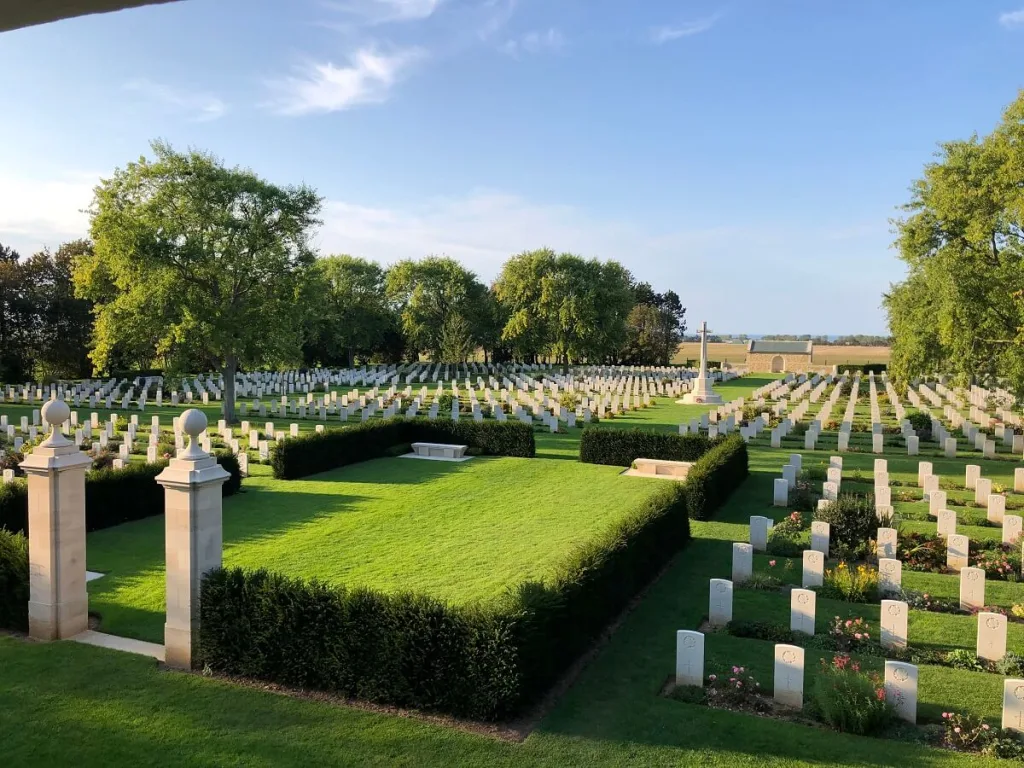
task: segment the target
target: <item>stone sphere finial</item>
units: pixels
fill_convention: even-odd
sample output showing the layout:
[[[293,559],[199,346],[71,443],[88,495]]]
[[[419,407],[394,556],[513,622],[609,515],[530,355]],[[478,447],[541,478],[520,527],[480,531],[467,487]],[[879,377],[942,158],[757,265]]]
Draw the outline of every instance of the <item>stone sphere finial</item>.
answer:
[[[70,444],[60,431],[61,425],[70,418],[70,408],[63,400],[55,399],[47,402],[42,406],[41,415],[45,422],[51,426],[51,433],[42,444],[48,446],[62,446]]]
[[[183,432],[189,436],[189,443],[184,453],[179,456],[180,458],[193,459],[203,458],[208,455],[198,447],[198,436],[207,429],[208,421],[206,415],[200,410],[194,408],[185,410],[180,417],[180,425]]]

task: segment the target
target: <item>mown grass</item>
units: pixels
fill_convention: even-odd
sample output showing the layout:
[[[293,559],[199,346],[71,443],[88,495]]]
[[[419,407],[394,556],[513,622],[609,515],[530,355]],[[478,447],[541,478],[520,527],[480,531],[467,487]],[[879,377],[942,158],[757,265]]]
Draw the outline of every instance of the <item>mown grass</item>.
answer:
[[[767,512],[771,501],[771,482],[790,453],[755,447],[751,454],[753,474],[712,521],[693,523],[693,540],[623,622],[617,632],[525,742],[513,744],[428,723],[246,689],[202,676],[162,672],[145,659],[70,643],[30,644],[0,636],[0,735],[7,765],[137,766],[140,759],[153,766],[202,765],[521,766],[767,766],[787,768],[829,766],[996,766],[999,762],[908,743],[848,736],[823,729],[680,703],[657,695],[674,668],[675,630],[699,627],[707,611],[707,579],[729,574],[732,542],[747,540],[749,515]],[[935,677],[930,666],[922,676],[923,717],[931,718],[931,701],[958,706],[966,689],[986,689],[997,676],[943,669]],[[716,635],[709,639],[709,665],[746,656],[770,685],[770,643]],[[659,427],[673,430],[678,418],[667,416]],[[563,462],[533,461],[531,465],[568,466]]]
[[[622,477],[618,468],[585,464],[481,457],[458,463],[389,458],[365,462],[301,480],[274,481],[267,467],[255,466],[241,493],[224,501],[224,561],[227,566],[264,567],[293,576],[318,579],[351,587],[370,587],[389,592],[416,591],[454,602],[490,599],[526,580],[548,577],[574,546],[586,541],[624,515],[664,481]],[[103,631],[158,642],[162,639],[164,600],[164,519],[151,518],[91,533],[87,542],[87,567],[108,575],[90,583],[90,608],[101,615]]]

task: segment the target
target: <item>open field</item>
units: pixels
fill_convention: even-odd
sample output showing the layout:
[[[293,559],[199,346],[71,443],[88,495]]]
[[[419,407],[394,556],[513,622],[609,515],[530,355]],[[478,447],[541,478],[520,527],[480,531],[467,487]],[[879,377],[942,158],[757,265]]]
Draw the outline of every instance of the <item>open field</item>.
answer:
[[[836,346],[814,345],[813,363],[817,365],[832,365],[878,363],[888,363],[890,358],[890,348],[874,346]],[[708,343],[708,358],[713,361],[723,361],[738,364],[744,363],[746,358],[746,343]],[[683,364],[688,360],[699,360],[700,344],[696,342],[688,342],[680,345],[672,363]]]
[[[302,480],[274,481],[267,466],[254,465],[242,492],[224,502],[224,561],[226,566],[263,567],[288,575],[389,592],[415,591],[453,602],[492,599],[525,580],[548,577],[568,552],[614,522],[662,481],[621,477],[619,467],[532,461],[526,459],[479,457],[460,463],[387,458],[360,463]],[[102,615],[102,631],[157,642],[162,639],[164,619],[164,518],[154,517],[89,534],[87,544],[87,568],[108,574],[89,584],[91,610]]]

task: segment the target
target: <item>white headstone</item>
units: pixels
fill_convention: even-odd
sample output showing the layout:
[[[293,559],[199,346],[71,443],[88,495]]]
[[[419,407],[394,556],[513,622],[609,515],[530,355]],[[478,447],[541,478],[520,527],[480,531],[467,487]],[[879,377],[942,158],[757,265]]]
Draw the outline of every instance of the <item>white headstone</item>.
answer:
[[[791,631],[803,633],[809,635],[815,635],[816,594],[813,590],[803,589],[792,589],[791,594]]]
[[[799,709],[803,707],[804,659],[804,650],[797,646],[778,643],[775,647],[774,660],[774,699],[778,704]]]
[[[814,550],[804,550],[803,555],[802,582],[802,587],[805,588],[823,585],[824,565],[824,557],[822,553]]]
[[[745,581],[751,577],[753,565],[753,545],[745,543],[733,543],[732,550],[732,581],[737,584]]]
[[[1013,730],[1019,733],[1024,733],[1024,679],[1004,679],[1003,696],[1003,703],[1001,725],[1003,729]]]
[[[703,672],[704,666],[704,636],[702,632],[687,630],[679,630],[676,634],[676,685],[703,686],[704,678]]]
[[[1006,655],[1007,635],[1007,621],[1006,616],[998,613],[979,612],[977,616],[977,657],[993,661],[999,661]]]
[[[908,607],[905,602],[894,600],[885,599],[881,601],[880,620],[881,633],[880,642],[883,648],[906,647],[907,640]]]
[[[897,530],[892,528],[878,528],[876,536],[877,542],[877,550],[876,554],[879,559],[884,558],[895,558],[897,549]]]
[[[1004,515],[1002,523],[1002,542],[1005,544],[1016,544],[1021,536],[1022,530],[1022,524],[1024,521],[1021,516],[1015,515]]]
[[[830,524],[823,521],[813,521],[811,524],[811,549],[820,552],[827,558],[829,551]]]
[[[916,723],[918,676],[918,668],[914,665],[897,661],[886,660],[884,664],[884,683],[886,700],[895,710],[899,718],[911,723]]]
[[[954,534],[947,537],[946,541],[947,547],[947,568],[958,572],[969,565],[969,540],[968,536],[960,534]]]
[[[768,532],[772,521],[768,518],[761,516],[751,516],[750,521],[750,543],[755,551],[767,551]]]
[[[713,627],[723,627],[732,620],[733,584],[730,580],[720,579],[710,579],[709,600],[709,624]]]
[[[943,538],[956,533],[956,514],[954,510],[942,509],[936,514],[937,522],[937,535]]]
[[[902,572],[902,564],[900,560],[892,558],[880,558],[878,567],[879,583],[879,592],[883,595],[888,595],[899,594],[901,590]]]
[[[985,570],[974,567],[965,567],[960,570],[960,608],[968,610],[982,608],[985,604]]]

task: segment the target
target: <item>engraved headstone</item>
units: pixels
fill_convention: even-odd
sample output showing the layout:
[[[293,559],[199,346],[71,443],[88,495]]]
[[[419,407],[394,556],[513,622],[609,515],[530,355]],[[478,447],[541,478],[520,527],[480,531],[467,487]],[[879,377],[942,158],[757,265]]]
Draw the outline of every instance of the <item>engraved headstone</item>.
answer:
[[[792,589],[791,594],[791,622],[790,627],[791,631],[803,633],[809,635],[815,635],[816,594],[813,590],[801,589]]]
[[[704,681],[704,636],[702,632],[687,630],[679,630],[676,634],[676,670],[675,679],[676,685],[702,686]]]
[[[914,665],[897,661],[886,660],[884,664],[884,684],[886,700],[895,710],[898,717],[910,723],[916,723],[918,678],[918,668]]]
[[[907,641],[908,606],[905,602],[885,599],[881,601],[880,620],[881,633],[880,642],[883,648],[906,647]]]
[[[774,699],[778,704],[799,709],[803,707],[804,659],[804,650],[796,646],[784,644],[776,644],[774,658]]]
[[[998,613],[979,612],[977,616],[977,656],[991,661],[999,661],[1006,655],[1007,633],[1007,621],[1006,616]]]

